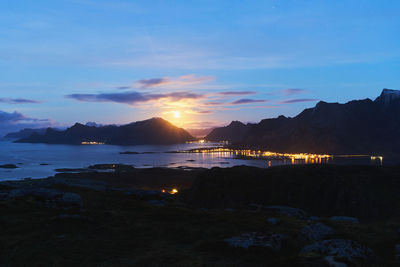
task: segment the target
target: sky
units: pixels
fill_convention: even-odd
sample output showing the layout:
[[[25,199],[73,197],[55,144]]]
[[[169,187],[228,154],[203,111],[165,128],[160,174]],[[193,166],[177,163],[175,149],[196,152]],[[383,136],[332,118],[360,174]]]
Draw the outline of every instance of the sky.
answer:
[[[76,122],[85,123],[91,121],[101,124],[122,124],[154,117],[162,117],[183,128],[205,128],[225,125],[232,121],[255,122],[280,115],[294,116],[306,108],[313,107],[319,100],[341,103],[355,99],[376,98],[383,88],[400,89],[399,69],[400,65],[400,1],[392,0],[319,0],[253,0],[183,1],[73,0],[16,0],[3,2],[0,11],[0,134],[26,127],[66,127]]]

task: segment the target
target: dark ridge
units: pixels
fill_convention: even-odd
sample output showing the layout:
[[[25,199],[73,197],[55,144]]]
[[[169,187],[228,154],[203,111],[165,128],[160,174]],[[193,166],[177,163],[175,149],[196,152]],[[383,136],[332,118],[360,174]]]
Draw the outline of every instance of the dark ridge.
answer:
[[[379,97],[374,101],[368,99],[351,101],[344,104],[334,103],[329,103],[321,101],[313,108],[306,109],[293,118],[280,117],[272,119],[265,119],[245,130],[243,124],[241,127],[243,136],[235,132],[239,131],[231,126],[218,128],[213,131],[219,140],[232,140],[235,147],[267,150],[279,152],[298,153],[302,152],[311,153],[350,154],[362,154],[390,156],[398,156],[400,152],[400,90],[384,89]],[[231,138],[232,134],[237,138]]]
[[[25,143],[37,143],[60,144],[80,144],[83,142],[94,142],[117,145],[129,145],[152,144],[159,145],[181,143],[194,140],[194,138],[186,131],[173,125],[164,119],[158,118],[153,118],[151,119],[137,122],[121,126],[117,126],[111,125],[98,127],[85,125],[77,123],[64,131],[59,131],[49,128],[46,131],[43,135],[35,133],[28,137],[17,140],[16,142]]]

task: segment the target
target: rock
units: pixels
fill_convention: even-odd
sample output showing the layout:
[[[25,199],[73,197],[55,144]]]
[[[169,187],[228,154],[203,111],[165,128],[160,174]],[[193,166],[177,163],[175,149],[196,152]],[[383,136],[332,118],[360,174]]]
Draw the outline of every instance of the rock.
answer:
[[[332,256],[326,256],[325,258],[324,256],[324,261],[328,263],[330,265],[328,266],[335,267],[345,267],[349,266],[345,263],[340,262],[336,261],[334,257]]]
[[[85,179],[69,178],[65,178],[57,177],[50,180],[49,179],[49,183],[54,184],[58,184],[65,185],[71,187],[75,187],[87,189],[95,191],[103,192],[107,191],[109,186],[107,182],[96,180]]]
[[[22,186],[19,188],[15,188],[9,191],[6,197],[2,194],[2,199],[12,199],[29,197],[33,197],[37,200],[39,205],[43,205],[47,207],[56,208],[63,207],[61,208],[78,207],[78,208],[82,207],[82,199],[80,195],[75,193],[69,192],[63,192],[55,189],[35,186]]]
[[[57,199],[57,202],[62,205],[65,206],[71,206],[82,207],[82,199],[80,195],[75,193],[67,192],[63,194],[61,198]]]
[[[329,220],[334,221],[341,222],[345,222],[350,223],[359,224],[359,220],[358,219],[354,217],[342,216],[332,216],[334,217],[330,217]]]
[[[400,262],[400,244],[397,244],[395,247],[395,253],[396,261],[399,262]]]
[[[165,206],[165,202],[161,200],[149,200],[146,202],[154,206],[159,207],[163,207]]]
[[[3,164],[5,165],[0,165],[0,168],[4,168],[9,169],[20,168],[14,164]]]
[[[303,220],[305,220],[309,218],[308,214],[304,211],[300,209],[286,206],[266,206],[268,207],[263,207],[268,210],[272,210],[282,215],[283,215],[290,217],[294,217]]]
[[[325,225],[321,223],[313,223],[315,224],[308,225],[303,227],[300,233],[299,238],[301,241],[310,242],[314,242],[323,240],[330,236],[334,235],[336,233],[335,232],[332,228]]]
[[[361,245],[354,241],[350,240],[336,239],[331,240],[327,240],[316,242],[303,248],[300,253],[304,255],[305,254],[315,253],[326,256],[330,256],[335,257],[336,260],[340,259],[344,259],[351,263],[355,258],[362,259],[370,259],[374,256],[372,250]]]
[[[115,170],[115,172],[124,172],[131,171],[135,169],[132,165],[120,164],[96,164],[88,167],[89,169],[102,170]]]
[[[268,234],[264,234],[256,232],[250,233],[245,233],[239,236],[234,237],[225,239],[223,240],[229,245],[233,247],[240,248],[244,248],[246,249],[252,247],[256,247],[267,248],[271,249],[275,251],[279,251],[282,246],[282,241],[286,240],[287,238],[285,235],[273,233]]]
[[[12,199],[13,198],[18,198],[30,196],[43,200],[56,198],[60,196],[62,196],[63,193],[61,191],[53,189],[40,187],[20,187],[22,188],[17,188],[10,191],[8,195],[8,198]]]
[[[269,224],[276,225],[280,222],[280,220],[276,218],[270,217],[272,218],[268,218],[267,221]]]

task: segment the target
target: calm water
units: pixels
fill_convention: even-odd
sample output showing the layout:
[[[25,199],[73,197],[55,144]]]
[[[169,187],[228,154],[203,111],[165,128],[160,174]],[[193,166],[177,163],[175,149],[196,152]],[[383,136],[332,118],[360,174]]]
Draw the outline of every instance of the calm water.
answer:
[[[129,164],[140,168],[153,167],[177,167],[181,166],[210,168],[215,166],[224,167],[229,167],[239,165],[244,165],[260,167],[265,167],[288,164],[294,164],[289,160],[272,160],[258,159],[252,160],[234,159],[230,153],[163,153],[170,151],[175,151],[188,150],[196,148],[202,148],[221,145],[214,143],[205,143],[183,144],[163,146],[151,146],[147,145],[139,146],[88,145],[75,146],[71,145],[24,144],[13,143],[9,141],[0,141],[0,164],[17,164],[20,168],[14,169],[0,169],[0,180],[4,180],[28,178],[41,178],[54,175],[57,168],[85,168],[92,164],[111,163],[118,163]],[[155,152],[151,154],[119,154],[124,151],[147,152]],[[352,162],[362,164],[370,164],[369,159],[359,159],[356,162],[353,158]],[[333,163],[347,163],[348,159],[343,160],[337,159]],[[297,165],[305,162],[296,161]],[[39,164],[50,164],[44,166]]]
[[[163,146],[152,146],[148,145],[138,146],[89,145],[83,145],[79,146],[71,145],[24,144],[7,141],[0,141],[0,165],[9,163],[18,165],[21,168],[13,169],[0,169],[0,180],[12,179],[31,178],[40,178],[54,175],[56,168],[83,168],[93,164],[110,163],[120,163],[133,165],[136,167],[176,167],[181,166],[210,168],[216,166],[226,167],[230,166],[247,164],[253,166],[266,167],[266,162],[263,160],[251,160],[225,159],[224,155],[189,153],[163,153],[170,151],[187,150],[189,149],[216,146],[219,144],[211,143],[182,144]],[[156,152],[152,154],[119,154],[124,151],[147,152]],[[50,165],[42,166],[43,163]]]

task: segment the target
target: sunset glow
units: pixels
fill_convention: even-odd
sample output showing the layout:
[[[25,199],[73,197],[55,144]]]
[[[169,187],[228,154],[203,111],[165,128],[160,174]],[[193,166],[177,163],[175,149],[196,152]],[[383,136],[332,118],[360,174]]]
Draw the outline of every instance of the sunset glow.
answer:
[[[177,119],[181,118],[181,113],[178,111],[174,111],[173,114],[174,118],[178,118]]]

